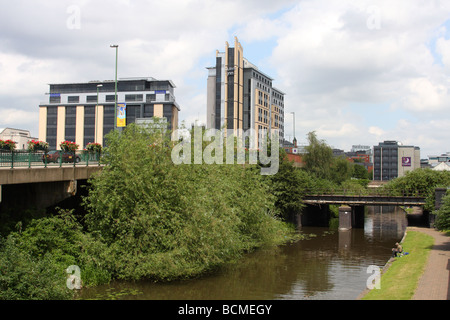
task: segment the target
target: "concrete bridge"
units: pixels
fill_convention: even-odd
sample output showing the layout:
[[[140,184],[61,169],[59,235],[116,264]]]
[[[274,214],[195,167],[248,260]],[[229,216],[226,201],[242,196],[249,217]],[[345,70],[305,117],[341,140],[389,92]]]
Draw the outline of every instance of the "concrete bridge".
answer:
[[[309,204],[341,204],[353,206],[364,205],[384,205],[407,206],[420,206],[425,205],[425,196],[394,196],[378,194],[366,195],[356,195],[334,194],[318,194],[316,195],[308,195],[304,197],[304,203]]]
[[[97,164],[87,165],[62,164],[64,165],[41,167],[34,167],[0,168],[0,200],[2,209],[14,208],[15,209],[20,209],[33,207],[38,208],[45,208],[60,202],[76,194],[78,186],[78,182],[87,180],[94,174],[102,170],[104,167]]]
[[[403,196],[384,194],[374,190],[367,194],[345,194],[345,192],[337,192],[333,194],[327,193],[317,193],[304,196],[304,203],[312,206],[339,205],[339,230],[348,230],[354,227],[363,227],[364,223],[364,206],[406,206],[423,207],[425,204],[426,197],[418,195],[409,195],[405,192]],[[439,188],[435,190],[435,209],[439,208],[441,199],[447,189]],[[430,226],[434,221],[434,216],[428,212],[424,212]]]

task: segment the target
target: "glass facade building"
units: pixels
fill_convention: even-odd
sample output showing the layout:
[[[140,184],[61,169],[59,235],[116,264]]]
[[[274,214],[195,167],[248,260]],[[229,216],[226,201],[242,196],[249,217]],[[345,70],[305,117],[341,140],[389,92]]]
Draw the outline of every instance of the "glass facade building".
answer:
[[[269,132],[273,129],[279,130],[280,142],[284,141],[284,93],[272,86],[273,79],[262,72],[254,65],[243,57],[243,48],[236,37],[234,47],[230,47],[227,42],[225,52],[216,51],[216,65],[208,68],[209,72],[207,83],[207,128],[218,129],[222,128],[246,131],[250,129]],[[249,147],[258,147],[261,136],[257,136],[254,145]]]
[[[39,139],[48,142],[52,150],[59,149],[60,142],[68,140],[76,142],[81,148],[85,148],[88,143],[96,142],[105,145],[104,136],[115,128],[115,81],[92,81],[87,83],[57,84],[50,84],[50,90],[48,96],[48,101],[40,104],[39,129]],[[117,97],[117,104],[126,104],[126,125],[134,123],[139,119],[146,119],[156,117],[166,119],[170,131],[178,128],[178,114],[180,110],[174,95],[175,86],[171,80],[157,80],[153,78],[124,78],[118,80]]]

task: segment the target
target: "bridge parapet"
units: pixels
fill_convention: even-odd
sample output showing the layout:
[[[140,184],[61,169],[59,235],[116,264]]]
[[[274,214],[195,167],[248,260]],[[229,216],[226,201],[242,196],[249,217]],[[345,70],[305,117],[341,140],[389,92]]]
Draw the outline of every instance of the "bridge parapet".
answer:
[[[334,204],[357,205],[396,205],[419,206],[425,205],[425,197],[421,196],[394,196],[372,195],[339,195],[308,195],[304,197],[304,203],[309,204]]]
[[[86,180],[90,178],[93,174],[102,170],[103,166],[94,165],[92,166],[77,166],[67,165],[69,166],[57,167],[37,168],[39,167],[29,168],[1,169],[0,172],[0,185],[20,184],[37,183],[50,182],[65,181]]]

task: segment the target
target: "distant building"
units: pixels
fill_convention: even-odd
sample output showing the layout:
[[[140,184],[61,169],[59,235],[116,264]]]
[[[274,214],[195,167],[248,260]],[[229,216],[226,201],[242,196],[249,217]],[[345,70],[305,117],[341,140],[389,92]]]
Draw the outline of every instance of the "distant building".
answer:
[[[115,117],[122,122],[124,126],[133,123],[144,123],[154,117],[166,119],[169,130],[175,130],[178,126],[178,114],[180,109],[175,99],[174,91],[175,86],[171,80],[157,80],[153,78],[124,78],[117,81],[117,112],[115,112],[115,81],[93,81],[86,83],[50,84],[48,101],[41,103],[39,117],[39,140],[48,142],[50,149],[58,149],[61,142],[67,140],[75,142],[83,149],[89,143],[95,142],[105,145],[104,136],[115,128]]]
[[[437,166],[433,167],[432,171],[433,170],[438,171],[450,171],[450,162],[440,162]]]
[[[32,140],[37,140],[37,138],[35,138],[31,137],[30,131],[26,130],[10,128],[6,128],[4,129],[0,129],[0,139],[3,140],[11,140],[15,142],[16,142],[16,149],[21,150],[26,150],[28,147],[28,142]]]
[[[447,154],[442,154],[438,156],[434,155],[429,155],[428,158],[429,159],[428,163],[432,165],[434,164],[438,164],[442,162],[450,162],[450,152],[445,153]]]
[[[396,141],[385,141],[374,147],[374,151],[373,153],[374,161],[373,180],[386,181],[391,180],[395,178],[404,176],[406,172],[421,168],[420,151],[420,147],[410,146],[404,146]]]
[[[243,54],[244,50],[236,37],[234,47],[230,47],[227,41],[224,53],[216,50],[216,65],[208,68],[207,93],[207,129],[231,129],[246,132],[251,129],[259,133],[249,147],[258,147],[262,137],[262,130],[269,132],[273,129],[279,130],[280,144],[284,138],[284,93],[273,86],[273,79],[264,73],[246,59]]]

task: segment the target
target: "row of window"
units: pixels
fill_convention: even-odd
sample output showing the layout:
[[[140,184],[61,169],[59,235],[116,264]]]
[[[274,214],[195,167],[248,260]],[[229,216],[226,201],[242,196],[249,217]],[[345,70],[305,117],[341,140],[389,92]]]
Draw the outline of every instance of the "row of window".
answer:
[[[268,79],[260,74],[254,71],[253,72],[253,78],[254,78],[267,85],[271,87],[272,86],[272,82]]]
[[[84,93],[96,93],[98,88],[100,92],[114,92],[115,88],[115,82],[111,81],[109,82],[96,82],[73,84],[54,84],[50,85],[50,93],[57,94]],[[172,84],[168,81],[151,81],[151,82],[144,80],[126,81],[122,81],[118,80],[118,92],[145,91],[155,91],[164,90],[173,93],[173,88]],[[100,84],[103,86],[99,88],[97,86]]]
[[[162,101],[171,102],[176,100],[168,93],[163,94],[146,94],[146,102]],[[144,94],[129,94],[125,96],[125,102],[144,102]],[[80,96],[67,96],[67,103],[80,103]],[[96,94],[91,96],[86,96],[86,103],[97,103],[97,98]],[[49,101],[51,103],[61,103],[61,96],[50,96]],[[105,95],[105,102],[115,102],[115,94],[111,95]],[[162,100],[160,95],[164,95],[164,100]],[[102,97],[98,97],[100,102]],[[159,99],[157,101],[157,95]]]
[[[84,121],[83,125],[84,141],[84,147],[89,143],[94,142],[95,138],[96,116],[94,106],[84,106]],[[58,107],[47,107],[47,135],[46,139],[51,149],[57,149],[57,113]],[[76,140],[76,107],[68,106],[64,108],[66,112],[65,119],[65,140],[74,141]],[[145,105],[141,110],[141,106],[127,106],[127,115],[126,120],[128,124],[134,123],[137,118],[151,118],[154,114],[154,107],[151,105]],[[104,106],[103,127],[104,136],[114,128],[114,106]],[[167,119],[168,125],[168,129],[172,130],[172,116],[173,109],[171,105],[163,106],[163,116]],[[102,144],[106,144],[104,140]]]
[[[258,121],[263,123],[268,124],[268,111],[260,108],[258,108]]]

